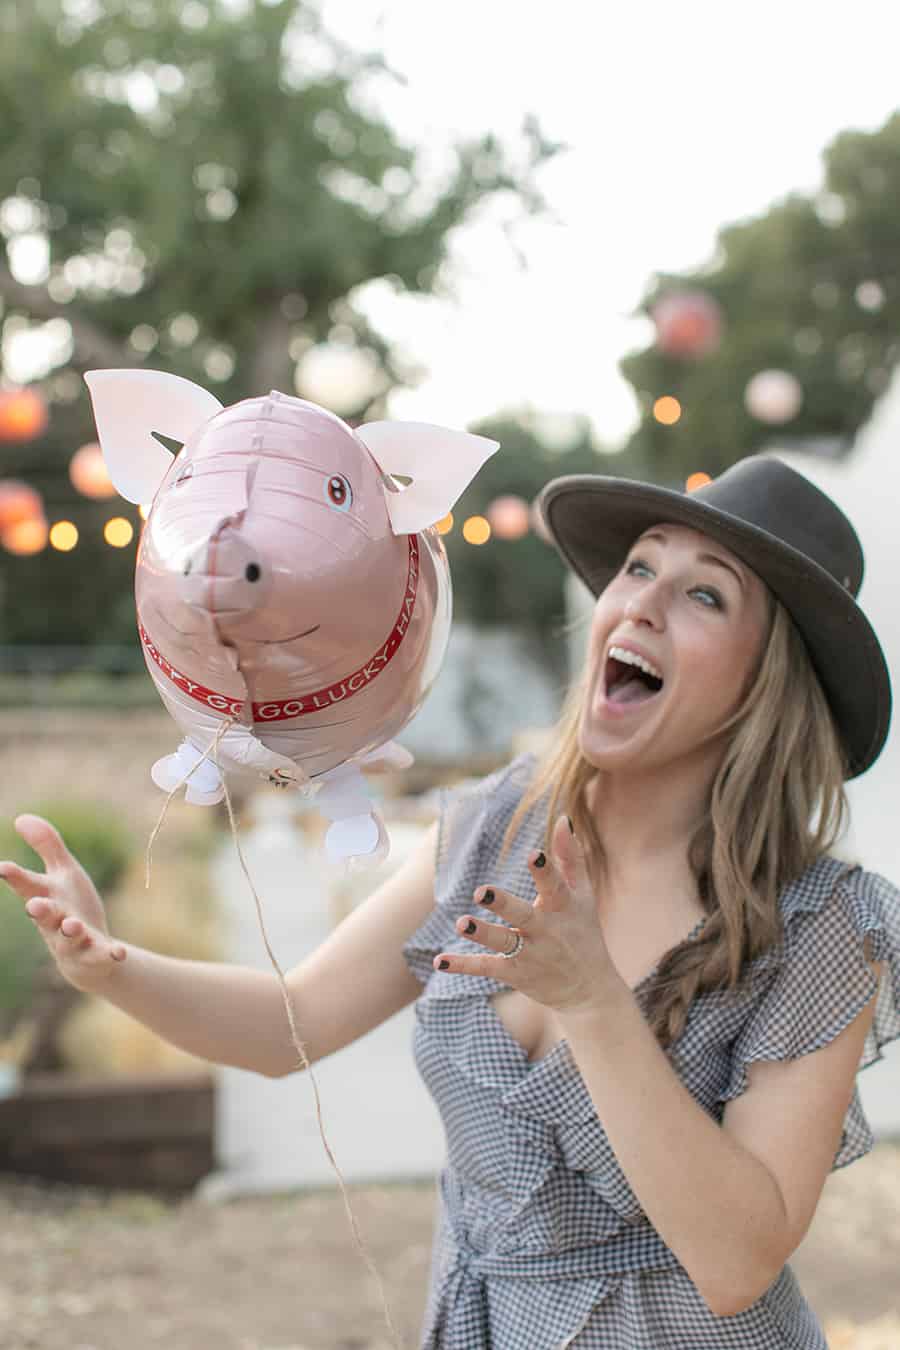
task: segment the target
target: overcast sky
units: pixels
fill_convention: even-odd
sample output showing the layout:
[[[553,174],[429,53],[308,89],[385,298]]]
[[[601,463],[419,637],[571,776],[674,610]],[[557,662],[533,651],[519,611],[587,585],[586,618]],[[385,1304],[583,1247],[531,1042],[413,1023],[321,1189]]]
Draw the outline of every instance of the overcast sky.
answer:
[[[629,387],[617,373],[618,358],[647,339],[645,324],[630,317],[649,276],[656,270],[681,270],[710,258],[719,226],[759,212],[791,190],[814,192],[822,182],[821,151],[841,129],[878,129],[900,103],[897,57],[900,22],[888,0],[862,0],[840,7],[758,0],[753,6],[702,2],[605,5],[587,0],[532,4],[524,0],[460,0],[440,5],[419,0],[323,0],[326,25],[359,48],[378,46],[408,83],[384,95],[387,114],[410,139],[438,151],[458,134],[490,130],[514,137],[525,113],[536,113],[546,133],[572,147],[543,173],[542,186],[559,221],[525,225],[515,236],[529,263],[523,272],[496,227],[464,231],[455,246],[456,303],[372,295],[370,308],[378,323],[430,372],[418,389],[393,395],[391,415],[461,424],[502,409],[527,407],[552,416],[581,412],[590,416],[600,441],[617,449],[637,418]]]

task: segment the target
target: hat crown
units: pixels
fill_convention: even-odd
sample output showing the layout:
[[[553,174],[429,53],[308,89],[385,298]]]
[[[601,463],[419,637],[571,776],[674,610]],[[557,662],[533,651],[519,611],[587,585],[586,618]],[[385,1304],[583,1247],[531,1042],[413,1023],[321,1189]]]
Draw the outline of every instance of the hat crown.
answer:
[[[776,458],[754,455],[739,461],[714,480],[691,493],[691,497],[765,532],[816,563],[855,598],[859,593],[864,573],[864,556],[860,541],[850,521],[832,500],[804,476]]]

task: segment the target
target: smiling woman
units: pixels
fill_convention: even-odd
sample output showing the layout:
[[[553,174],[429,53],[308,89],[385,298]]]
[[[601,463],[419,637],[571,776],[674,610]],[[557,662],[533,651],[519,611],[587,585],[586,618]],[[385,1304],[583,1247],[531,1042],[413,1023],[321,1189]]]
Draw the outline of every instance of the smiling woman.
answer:
[[[826,1342],[787,1262],[811,1220],[827,1172],[865,1154],[873,1140],[853,1087],[854,1076],[900,1031],[900,892],[883,878],[830,856],[845,819],[844,781],[872,766],[884,743],[891,714],[890,680],[877,638],[856,603],[863,559],[853,528],[833,502],[779,461],[755,457],[687,497],[645,484],[593,477],[557,480],[544,490],[541,509],[560,552],[597,594],[586,666],[541,763],[528,756],[445,804],[438,852],[437,909],[404,949],[424,984],[415,1047],[420,1068],[447,1122],[450,1159],[442,1184],[443,1218],[424,1341],[431,1348],[483,1343],[593,1347],[820,1347]],[[542,1231],[564,1234],[545,1254],[544,1287],[521,1282],[512,1232],[532,1258]],[[519,1140],[521,1117],[552,1133],[543,1147]],[[508,1177],[509,1211],[488,1204],[498,1176]],[[482,1305],[462,1268],[489,1280],[492,1292]],[[508,925],[522,940],[510,953]]]

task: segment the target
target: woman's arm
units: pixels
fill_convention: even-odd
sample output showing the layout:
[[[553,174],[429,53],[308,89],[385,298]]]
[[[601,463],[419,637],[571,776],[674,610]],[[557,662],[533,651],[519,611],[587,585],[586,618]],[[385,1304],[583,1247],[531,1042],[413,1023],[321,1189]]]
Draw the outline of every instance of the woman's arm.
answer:
[[[103,905],[88,877],[50,824],[37,817],[24,817],[21,831],[42,856],[47,871],[33,874],[7,861],[0,866],[0,874],[19,893],[64,977],[76,987],[108,1000],[173,1044],[197,1057],[278,1078],[299,1067],[278,979],[273,972],[168,957],[110,938]],[[422,986],[406,965],[401,945],[425,919],[433,906],[437,827],[432,826],[415,852],[333,931],[315,952],[285,975],[299,1034],[311,1063],[363,1035],[415,999]]]

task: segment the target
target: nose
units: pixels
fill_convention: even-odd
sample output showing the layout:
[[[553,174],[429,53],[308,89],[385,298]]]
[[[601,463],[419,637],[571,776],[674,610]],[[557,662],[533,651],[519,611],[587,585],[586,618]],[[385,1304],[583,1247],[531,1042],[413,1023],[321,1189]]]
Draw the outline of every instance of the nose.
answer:
[[[241,616],[259,608],[267,588],[265,562],[256,556],[256,551],[233,531],[224,531],[194,547],[183,559],[178,585],[181,599],[192,607],[213,615]]]
[[[664,626],[665,610],[666,584],[656,577],[642,585],[630,598],[624,607],[624,616],[636,623],[646,623],[653,627],[660,628]]]

